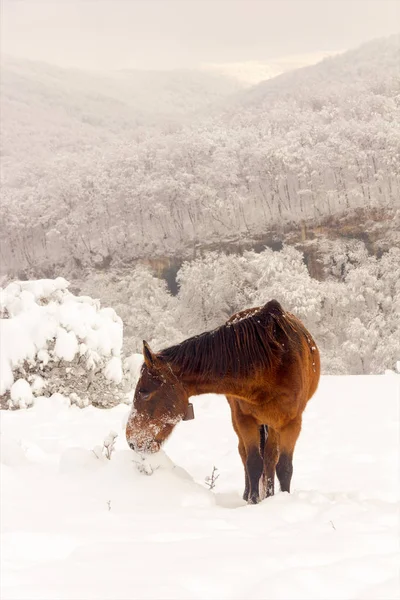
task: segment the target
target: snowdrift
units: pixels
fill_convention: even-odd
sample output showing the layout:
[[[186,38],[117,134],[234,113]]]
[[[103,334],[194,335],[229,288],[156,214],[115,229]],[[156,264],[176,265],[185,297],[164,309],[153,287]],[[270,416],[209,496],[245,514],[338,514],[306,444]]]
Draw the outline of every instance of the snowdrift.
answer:
[[[399,375],[383,376],[325,377],[305,413],[303,428],[296,451],[293,494],[280,493],[256,506],[247,506],[242,502],[243,472],[225,398],[213,395],[195,398],[196,420],[179,424],[162,452],[145,463],[127,447],[123,431],[130,407],[122,404],[105,411],[91,406],[81,409],[61,395],[38,399],[30,410],[1,412],[2,600],[169,599],[217,599],[390,600],[398,597],[398,519]],[[212,492],[203,484],[215,464],[221,474]],[[118,433],[110,461],[106,458],[102,442]]]

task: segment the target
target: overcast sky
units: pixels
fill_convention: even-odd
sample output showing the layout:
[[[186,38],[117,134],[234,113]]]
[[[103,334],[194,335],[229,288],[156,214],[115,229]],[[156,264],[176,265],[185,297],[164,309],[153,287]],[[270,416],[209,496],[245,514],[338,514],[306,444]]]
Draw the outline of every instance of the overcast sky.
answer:
[[[145,69],[190,67],[209,62],[263,61],[289,55],[326,51],[345,50],[377,37],[387,36],[400,30],[400,0],[46,0],[2,0],[2,49],[4,53],[45,61],[65,66],[102,69],[117,68],[141,68]]]

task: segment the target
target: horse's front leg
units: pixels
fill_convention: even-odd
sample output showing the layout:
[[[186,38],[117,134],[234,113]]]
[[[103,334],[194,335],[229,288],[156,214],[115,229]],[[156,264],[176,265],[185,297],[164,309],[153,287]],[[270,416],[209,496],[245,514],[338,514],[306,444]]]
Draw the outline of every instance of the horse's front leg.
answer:
[[[226,396],[231,409],[231,414],[233,427],[238,437],[238,450],[243,464],[245,476],[245,487],[243,495],[243,499],[248,502],[250,489],[249,485],[249,481],[246,464],[247,462],[247,454],[244,442],[241,435],[239,421],[241,412],[239,408],[238,401],[235,397],[231,396]]]
[[[248,494],[247,501],[252,504],[257,504],[260,500],[260,493],[259,488],[263,470],[264,463],[263,458],[260,452],[260,430],[258,422],[252,417],[242,413],[238,421],[241,438],[245,447],[246,459],[245,469],[247,474]]]
[[[259,450],[259,437],[260,437],[258,424],[255,421],[255,426],[247,427],[245,442],[247,453],[247,458],[246,467],[249,485],[248,503],[255,504],[260,501],[260,482],[262,475],[264,462]]]
[[[239,440],[239,444],[238,449],[244,466],[245,474],[245,488],[243,498],[250,503],[254,504],[260,501],[259,487],[263,469],[263,458],[260,452],[260,435],[259,426],[254,418],[248,415],[244,414],[240,408],[240,401],[233,396],[227,396],[232,412],[232,423]]]

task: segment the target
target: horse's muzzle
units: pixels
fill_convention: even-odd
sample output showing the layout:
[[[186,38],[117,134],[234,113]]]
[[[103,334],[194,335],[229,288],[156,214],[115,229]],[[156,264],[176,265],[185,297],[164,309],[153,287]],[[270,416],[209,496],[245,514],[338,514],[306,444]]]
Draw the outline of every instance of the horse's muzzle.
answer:
[[[135,452],[141,454],[145,453],[146,454],[150,453],[151,454],[155,453],[159,451],[161,447],[160,443],[154,440],[155,441],[148,442],[142,446],[134,444],[133,442],[128,442],[129,447]]]

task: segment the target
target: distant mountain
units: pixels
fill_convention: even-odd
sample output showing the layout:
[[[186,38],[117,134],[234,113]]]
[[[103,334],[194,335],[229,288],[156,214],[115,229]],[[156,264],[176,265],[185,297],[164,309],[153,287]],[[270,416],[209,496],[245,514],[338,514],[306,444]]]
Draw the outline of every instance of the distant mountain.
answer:
[[[315,64],[327,57],[338,54],[338,52],[321,52],[317,53],[313,53],[289,56],[269,60],[265,62],[259,61],[252,61],[221,63],[206,63],[201,67],[203,71],[217,73],[234,78],[249,87],[278,76],[284,73]]]
[[[253,109],[260,107],[269,108],[272,102],[282,102],[285,98],[302,99],[307,97],[311,98],[314,94],[321,94],[321,98],[342,98],[359,91],[361,87],[384,93],[390,87],[400,86],[400,35],[395,35],[387,38],[374,40],[363,45],[356,49],[325,58],[316,64],[288,72],[258,84],[238,95],[238,100],[242,105]]]
[[[97,109],[100,113],[116,106],[123,107],[132,116],[136,113],[144,115],[166,115],[187,114],[206,106],[221,98],[234,93],[244,86],[231,76],[204,70],[182,70],[160,71],[124,70],[106,72],[91,72],[57,67],[43,63],[9,57],[5,57],[2,62],[2,94],[5,98],[24,101],[28,98],[52,105],[56,104],[79,107],[79,114],[85,109]]]
[[[217,73],[198,71],[122,71],[99,74],[72,69],[59,68],[42,63],[5,57],[2,62],[1,88],[2,156],[15,156],[19,161],[22,155],[28,153],[32,157],[59,150],[66,152],[75,150],[80,152],[87,147],[133,139],[140,128],[169,128],[185,121],[189,116],[230,95],[241,89],[241,84],[234,78]]]

